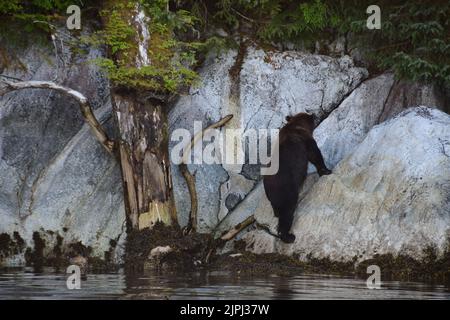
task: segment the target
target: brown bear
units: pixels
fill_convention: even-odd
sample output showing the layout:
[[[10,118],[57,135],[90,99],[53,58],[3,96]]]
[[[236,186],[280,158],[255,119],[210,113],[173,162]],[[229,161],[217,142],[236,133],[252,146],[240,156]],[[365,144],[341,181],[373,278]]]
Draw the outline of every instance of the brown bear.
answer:
[[[291,243],[295,241],[295,236],[289,232],[292,225],[293,217],[297,204],[299,191],[307,175],[308,162],[311,162],[317,169],[319,176],[331,174],[331,170],[327,168],[324,162],[323,157],[313,137],[313,131],[315,127],[314,116],[306,113],[300,113],[294,116],[286,116],[287,124],[282,127],[279,133],[279,169],[277,173],[273,175],[267,175],[263,177],[263,181],[265,192],[272,206],[275,216],[279,218],[278,231],[279,238],[286,243]]]

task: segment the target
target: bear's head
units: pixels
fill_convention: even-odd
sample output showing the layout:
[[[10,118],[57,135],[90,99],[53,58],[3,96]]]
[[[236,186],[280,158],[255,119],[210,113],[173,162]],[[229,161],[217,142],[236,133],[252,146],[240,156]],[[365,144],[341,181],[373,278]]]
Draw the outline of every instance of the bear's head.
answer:
[[[289,126],[298,127],[302,127],[300,128],[305,129],[312,133],[315,127],[315,122],[316,118],[313,114],[303,113],[299,113],[293,116],[286,116],[286,122],[287,120]]]

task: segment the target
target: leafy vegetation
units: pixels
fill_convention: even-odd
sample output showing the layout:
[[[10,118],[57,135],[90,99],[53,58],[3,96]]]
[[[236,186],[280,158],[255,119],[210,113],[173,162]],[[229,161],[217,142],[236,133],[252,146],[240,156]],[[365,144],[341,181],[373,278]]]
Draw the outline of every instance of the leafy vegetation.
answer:
[[[211,50],[220,50],[227,47],[227,39],[212,35],[206,37],[197,30],[202,21],[187,8],[183,8],[178,1],[160,0],[142,0],[141,3],[150,19],[149,30],[151,35],[149,46],[149,55],[152,62],[151,66],[141,68],[144,72],[155,73],[162,79],[163,89],[173,92],[182,90],[192,85],[197,79],[197,75],[193,70],[197,67],[199,63],[198,59],[199,55]]]
[[[140,1],[110,1],[111,6],[100,10],[100,15],[104,22],[104,28],[87,39],[88,42],[107,45],[111,53],[111,57],[98,59],[97,63],[108,71],[110,78],[116,85],[141,89],[172,93],[179,93],[193,84],[198,77],[194,69],[198,62],[197,57],[198,53],[206,51],[219,42],[216,37],[201,38],[195,27],[199,21],[196,17],[187,10],[175,8],[173,11],[169,8],[170,2],[166,0],[142,0]],[[150,34],[147,53],[151,63],[147,65],[137,66],[135,60],[138,50],[137,45],[143,39],[137,39],[135,29],[140,27],[136,25],[130,25],[130,12],[136,11],[136,5],[144,10],[150,21],[146,26]]]
[[[74,4],[81,4],[81,1],[65,0],[3,0],[0,3],[0,14],[21,14],[25,12],[30,14],[37,13],[43,14],[48,13],[53,13],[61,10],[65,10],[69,5]]]
[[[8,23],[8,18],[12,18],[22,23],[25,32],[29,32],[35,29],[40,29],[44,31],[49,31],[49,24],[52,19],[56,19],[58,15],[65,14],[66,8],[71,5],[75,4],[76,5],[82,6],[83,2],[82,0],[0,0],[0,16],[4,22]]]
[[[368,30],[366,25],[368,1],[344,0],[327,1],[323,0],[128,0],[105,1],[83,1],[97,9],[105,23],[103,28],[87,41],[108,46],[112,55],[111,59],[103,59],[96,61],[108,71],[112,80],[118,84],[141,87],[147,89],[177,92],[194,83],[196,78],[195,69],[205,51],[236,45],[240,36],[245,35],[261,45],[286,44],[313,50],[317,41],[331,41],[343,36],[352,47],[361,48],[372,66],[382,70],[393,69],[398,77],[450,85],[450,3],[444,0],[378,1],[381,10],[382,30]],[[0,0],[0,16],[7,16],[28,22],[39,20],[46,21],[58,14],[63,15],[67,5],[76,2],[72,0]],[[134,26],[128,25],[128,16],[138,1],[150,18],[149,29],[152,36],[148,54],[152,62],[150,66],[135,67],[131,60],[137,51]]]
[[[316,41],[321,40],[332,41],[341,35],[366,53],[367,58],[378,69],[393,69],[400,78],[432,82],[450,85],[450,2],[442,0],[408,1],[378,1],[377,4],[381,9],[382,30],[369,30],[366,26],[367,15],[366,10],[372,1],[338,0],[333,1],[315,0],[302,1],[286,0],[223,0],[214,2],[208,1],[189,1],[194,13],[198,14],[204,21],[205,30],[221,26],[231,33],[243,30],[260,43],[289,43],[305,48],[313,49]]]
[[[362,39],[373,45],[374,49],[370,56],[378,63],[381,68],[393,68],[399,77],[432,82],[450,84],[450,1],[414,1],[412,2],[401,2],[389,9],[385,21],[382,26],[382,32],[367,35]]]

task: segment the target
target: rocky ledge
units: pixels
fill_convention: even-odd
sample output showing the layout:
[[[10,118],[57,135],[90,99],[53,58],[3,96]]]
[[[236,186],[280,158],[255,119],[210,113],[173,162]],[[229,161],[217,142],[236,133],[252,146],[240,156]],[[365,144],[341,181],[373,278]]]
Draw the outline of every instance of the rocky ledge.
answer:
[[[395,117],[372,128],[362,142],[334,168],[332,175],[321,177],[305,194],[298,205],[292,230],[297,237],[295,243],[291,245],[284,244],[263,230],[252,230],[243,237],[247,244],[247,249],[257,253],[267,253],[276,252],[289,255],[295,255],[301,259],[314,258],[329,258],[333,260],[365,260],[382,254],[406,255],[420,259],[429,248],[434,248],[439,256],[447,253],[450,236],[450,115],[437,110],[424,107],[409,108]],[[273,229],[277,222],[262,189],[258,188],[259,197],[255,215],[258,224]],[[325,157],[329,149],[325,149]]]
[[[199,204],[199,232],[219,234],[254,214],[258,223],[239,235],[237,242],[244,240],[246,249],[256,253],[281,253],[301,259],[311,257],[341,260],[367,259],[377,254],[406,254],[419,258],[424,249],[431,246],[441,255],[445,252],[449,236],[450,212],[450,116],[441,110],[449,110],[448,101],[431,85],[398,81],[389,73],[369,77],[367,70],[356,65],[348,55],[339,58],[289,51],[282,52],[248,48],[241,58],[233,51],[207,59],[200,73],[201,81],[171,107],[169,114],[170,131],[183,127],[193,132],[193,121],[201,121],[204,127],[231,113],[235,115],[226,128],[261,129],[282,127],[285,115],[301,112],[312,112],[322,120],[315,132],[315,137],[333,174],[319,179],[313,167],[303,188],[293,230],[297,237],[295,244],[285,245],[266,233],[263,227],[274,230],[276,223],[261,186],[258,166],[189,165],[189,170],[195,175]],[[26,258],[59,258],[68,252],[108,259],[115,262],[122,261],[125,238],[125,219],[119,166],[96,142],[83,122],[76,104],[57,94],[37,89],[8,94],[0,100],[0,264],[23,265]],[[31,45],[26,48],[5,48],[9,64],[0,66],[2,74],[26,80],[53,80],[82,92],[91,100],[99,118],[106,124],[110,121],[111,108],[107,79],[90,61],[102,53],[89,47],[87,55],[72,54],[68,48],[59,48],[56,57],[52,43],[47,46]],[[187,225],[190,203],[186,184],[177,167],[172,166],[175,201],[181,226]],[[231,242],[223,251],[232,248]]]

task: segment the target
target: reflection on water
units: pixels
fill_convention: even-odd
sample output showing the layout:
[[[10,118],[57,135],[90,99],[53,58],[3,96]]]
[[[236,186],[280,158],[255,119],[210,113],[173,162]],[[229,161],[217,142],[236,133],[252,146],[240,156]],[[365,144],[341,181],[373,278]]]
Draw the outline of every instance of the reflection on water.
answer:
[[[198,272],[194,273],[161,275],[162,274],[128,275],[122,272],[107,274],[88,274],[82,281],[80,290],[67,290],[66,285],[67,275],[60,273],[55,273],[50,269],[46,269],[41,273],[34,273],[31,269],[0,270],[0,299],[153,299],[450,299],[450,291],[448,287],[414,282],[405,282],[389,281],[383,282],[380,290],[368,290],[364,280],[344,277],[308,274],[290,277],[269,276],[265,277],[243,276],[222,272]]]

